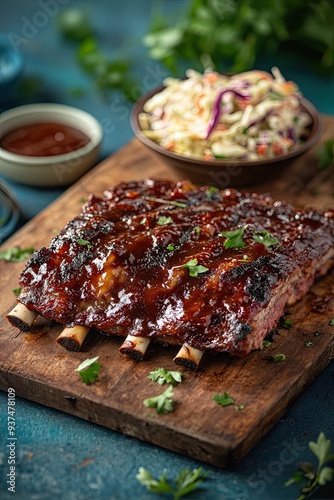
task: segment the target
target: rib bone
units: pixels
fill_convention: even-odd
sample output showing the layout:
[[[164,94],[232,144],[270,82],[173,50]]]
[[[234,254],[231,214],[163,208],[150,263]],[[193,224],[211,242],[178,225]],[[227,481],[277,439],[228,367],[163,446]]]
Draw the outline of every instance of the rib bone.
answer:
[[[181,365],[189,369],[194,370],[198,368],[199,364],[204,353],[205,352],[192,347],[185,343],[180,350],[173,360],[176,364]]]
[[[79,351],[89,331],[89,328],[80,325],[76,325],[73,327],[64,329],[57,339],[57,341],[61,346],[70,351]]]
[[[125,354],[134,359],[138,361],[142,361],[151,339],[147,338],[138,336],[128,335],[119,350],[123,354]]]
[[[30,332],[31,327],[38,315],[37,311],[31,311],[24,305],[18,302],[16,305],[6,316],[9,322],[14,326],[18,328],[23,332]]]

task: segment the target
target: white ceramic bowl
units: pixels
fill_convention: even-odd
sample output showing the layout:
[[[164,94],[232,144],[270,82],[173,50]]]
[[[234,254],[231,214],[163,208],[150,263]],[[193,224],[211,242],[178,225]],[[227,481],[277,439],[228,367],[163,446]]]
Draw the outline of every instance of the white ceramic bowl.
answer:
[[[86,145],[72,152],[51,156],[28,156],[10,152],[0,147],[0,173],[4,174],[11,179],[24,184],[39,186],[62,186],[71,184],[79,178],[91,167],[96,163],[103,136],[102,128],[96,119],[86,112],[67,105],[43,103],[44,104],[34,104],[17,107],[2,113],[0,120],[0,137],[18,127],[35,123],[48,122],[55,122],[75,128],[86,134],[90,139]]]

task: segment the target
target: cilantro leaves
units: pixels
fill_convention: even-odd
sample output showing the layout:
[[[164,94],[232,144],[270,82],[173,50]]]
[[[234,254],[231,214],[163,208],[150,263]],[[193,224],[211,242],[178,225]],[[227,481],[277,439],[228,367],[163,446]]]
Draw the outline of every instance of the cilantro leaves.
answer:
[[[162,216],[157,220],[157,224],[160,225],[167,225],[173,222],[173,219],[170,217]]]
[[[223,244],[225,248],[243,248],[247,246],[243,239],[245,230],[248,226],[248,224],[236,230],[228,231],[224,231],[219,234],[227,238]],[[253,230],[252,237],[253,241],[261,243],[267,247],[279,244],[279,240],[267,231]]]
[[[319,167],[321,170],[325,170],[330,168],[330,167],[334,166],[334,139],[330,139],[326,141],[316,150],[316,154],[318,161]]]
[[[271,359],[275,362],[283,362],[287,359],[286,358],[284,354],[276,354],[272,356],[271,355]]]
[[[316,468],[311,462],[304,462],[299,464],[300,471],[295,472],[289,480],[283,484],[287,487],[295,483],[302,483],[306,478],[307,482],[307,485],[301,489],[302,494],[298,500],[304,500],[313,489],[318,485],[322,486],[334,479],[334,469],[325,464],[334,460],[334,455],[331,451],[331,441],[327,439],[324,433],[320,432],[317,439],[317,442],[309,442],[308,444],[310,449],[318,460],[318,464]]]
[[[167,370],[164,368],[158,368],[148,374],[148,379],[152,380],[152,381],[157,383],[160,385],[164,385],[165,383],[175,385],[182,382],[182,380],[183,374],[179,371],[171,371]]]
[[[209,473],[209,471],[205,471],[202,467],[193,470],[187,469],[182,469],[175,480],[173,485],[168,481],[165,473],[161,475],[159,479],[155,479],[149,471],[142,467],[140,467],[136,479],[151,492],[158,493],[165,493],[173,495],[173,500],[177,500],[182,497],[190,493],[196,489]]]
[[[223,244],[225,248],[242,248],[246,247],[246,245],[243,240],[243,236],[244,232],[247,227],[247,225],[239,229],[231,231],[227,231],[221,232],[221,236],[223,236],[227,238],[228,239],[224,241],[224,244]]]
[[[152,408],[156,408],[157,414],[165,414],[173,411],[174,403],[172,399],[173,395],[173,387],[169,386],[163,393],[157,396],[145,399],[143,403],[145,407]]]
[[[89,385],[95,382],[96,382],[101,366],[98,360],[99,356],[96,357],[91,359],[87,359],[81,363],[75,371],[78,372],[82,380],[85,384]]]
[[[185,268],[189,269],[189,275],[193,277],[198,277],[198,274],[206,273],[209,269],[201,265],[197,265],[198,263],[197,257],[193,259],[189,260],[188,262],[184,264],[179,266],[175,266],[174,268]]]
[[[77,243],[84,246],[88,246],[87,247],[88,250],[94,247],[93,246],[89,241],[88,241],[84,239],[80,238],[76,240]]]
[[[213,396],[213,400],[219,405],[224,407],[225,406],[233,405],[234,403],[234,399],[225,392],[223,393],[225,394],[215,394],[217,395]]]
[[[254,231],[253,234],[252,239],[257,242],[262,243],[267,247],[268,247],[279,244],[279,240],[266,231]]]
[[[214,395],[212,399],[219,405],[224,407],[227,406],[234,405],[236,411],[239,411],[245,409],[244,405],[237,405],[232,397],[226,392],[225,391],[223,395],[219,393],[215,395]]]
[[[28,248],[21,249],[20,247],[16,247],[12,248],[9,248],[0,252],[0,260],[4,260],[10,262],[20,262],[25,260],[30,257],[30,256],[35,250],[36,249],[30,247]]]

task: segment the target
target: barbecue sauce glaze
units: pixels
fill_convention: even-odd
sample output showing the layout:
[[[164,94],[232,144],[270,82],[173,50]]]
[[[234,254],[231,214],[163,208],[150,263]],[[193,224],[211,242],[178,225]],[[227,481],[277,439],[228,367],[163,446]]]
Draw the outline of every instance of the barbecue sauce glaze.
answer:
[[[25,125],[14,129],[4,135],[0,142],[0,146],[4,149],[10,152],[21,155],[38,157],[53,156],[64,154],[80,149],[90,141],[89,137],[81,131],[70,126],[59,123],[47,122],[42,122]]]
[[[79,215],[70,221],[52,241],[49,248],[43,248],[34,254],[21,275],[20,283],[22,290],[18,300],[47,317],[68,326],[78,324],[96,328],[104,333],[125,336],[129,334],[160,338],[167,342],[182,344],[186,341],[195,348],[229,352],[242,356],[261,346],[264,335],[275,326],[284,309],[291,286],[298,299],[305,294],[313,280],[316,270],[314,263],[334,245],[334,220],[311,210],[299,210],[284,202],[274,202],[268,195],[244,194],[230,188],[216,193],[205,187],[197,188],[188,181],[177,183],[148,180],[143,182],[123,183],[105,192],[103,197],[90,196]],[[226,248],[221,232],[244,227],[245,248]],[[268,231],[279,240],[279,244],[269,247],[252,239],[253,230]],[[207,271],[193,278],[183,265],[195,258]]]

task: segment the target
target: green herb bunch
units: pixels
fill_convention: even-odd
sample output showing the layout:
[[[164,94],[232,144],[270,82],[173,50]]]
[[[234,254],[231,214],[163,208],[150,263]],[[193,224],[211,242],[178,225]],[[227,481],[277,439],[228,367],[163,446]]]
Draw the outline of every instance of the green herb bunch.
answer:
[[[162,15],[154,19],[150,31],[144,38],[143,42],[149,48],[151,57],[160,60],[173,72],[177,72],[181,63],[186,62],[188,66],[201,71],[207,67],[213,67],[219,70],[242,71],[253,66],[257,57],[266,54],[276,54],[277,50],[281,49],[307,57],[321,72],[334,73],[334,4],[327,0],[314,1],[292,0],[269,0],[262,2],[255,0],[191,0],[187,12],[180,13],[168,22]]]

